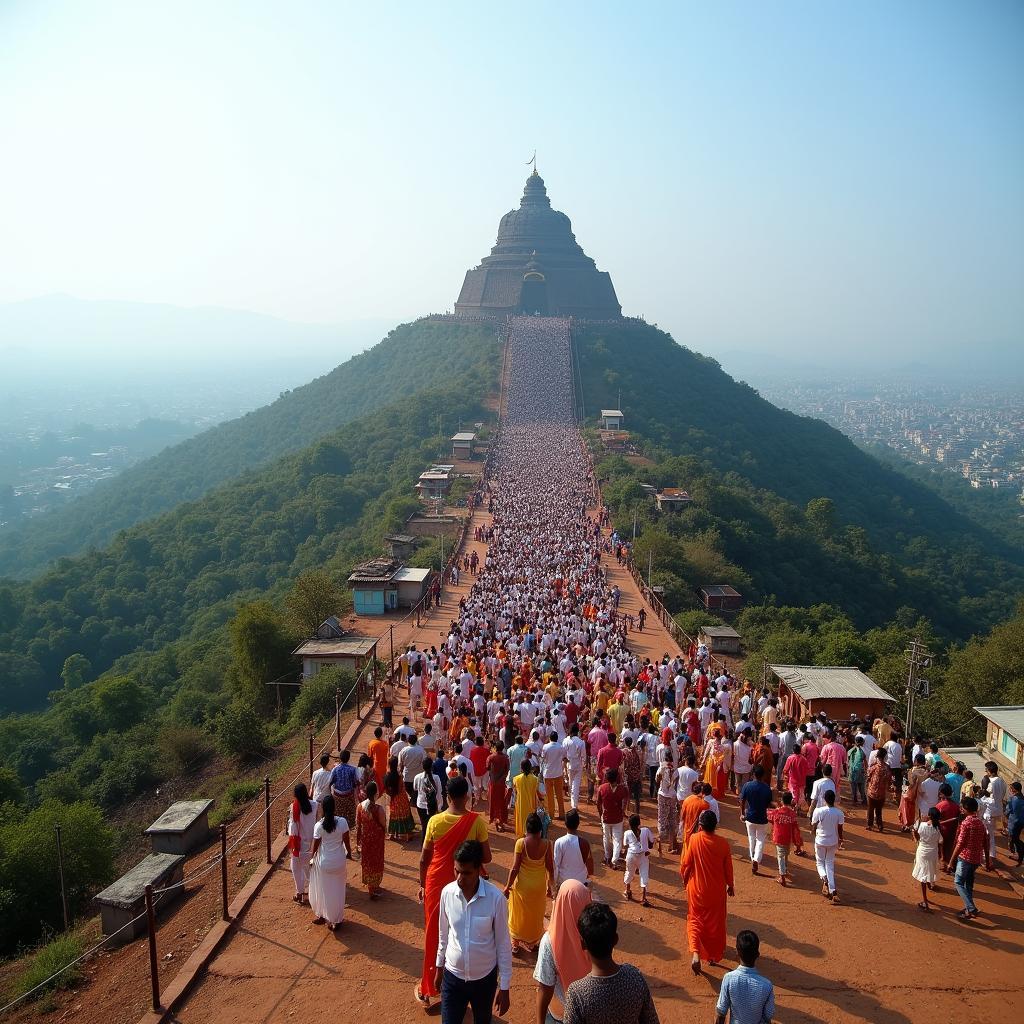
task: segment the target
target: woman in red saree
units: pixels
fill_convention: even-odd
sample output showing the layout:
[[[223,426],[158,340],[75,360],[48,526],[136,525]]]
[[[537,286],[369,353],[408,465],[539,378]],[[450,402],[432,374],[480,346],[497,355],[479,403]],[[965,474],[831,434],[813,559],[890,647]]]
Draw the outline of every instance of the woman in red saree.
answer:
[[[726,943],[727,896],[734,896],[734,882],[730,845],[727,840],[714,834],[718,821],[712,811],[708,810],[701,814],[699,831],[690,838],[683,856],[680,873],[687,890],[687,933],[689,949],[692,955],[691,968],[695,974],[701,974],[701,959],[713,964],[720,961],[724,955]]]
[[[484,865],[492,860],[488,837],[487,824],[483,816],[467,810],[470,786],[464,777],[457,777],[448,784],[449,809],[431,817],[428,822],[420,862],[420,886],[418,897],[424,906],[425,932],[424,957],[421,979],[414,987],[415,998],[424,1007],[429,1006],[431,999],[440,995],[434,983],[439,932],[439,908],[442,888],[455,879],[454,856],[457,849],[465,840],[474,839],[482,843],[484,850]]]
[[[386,829],[386,813],[384,808],[376,802],[378,791],[376,783],[371,781],[366,785],[366,799],[358,805],[356,820],[356,840],[360,855],[362,882],[367,888],[371,898],[375,899],[382,890],[381,882],[383,877]]]

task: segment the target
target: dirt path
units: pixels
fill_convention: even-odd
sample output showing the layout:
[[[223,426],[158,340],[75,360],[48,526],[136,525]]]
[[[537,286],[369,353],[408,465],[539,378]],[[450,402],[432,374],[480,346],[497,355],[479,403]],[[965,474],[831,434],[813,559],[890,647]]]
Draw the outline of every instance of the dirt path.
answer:
[[[967,926],[954,920],[960,902],[945,879],[935,897],[937,910],[929,915],[916,908],[917,886],[910,877],[914,841],[898,834],[866,834],[860,812],[850,813],[846,847],[838,861],[840,907],[822,901],[812,859],[793,859],[796,888],[781,890],[769,872],[755,877],[749,872],[735,798],[723,801],[723,833],[733,845],[737,895],[730,904],[729,935],[750,926],[761,934],[763,954],[760,968],[775,982],[779,1022],[883,1021],[887,1024],[909,1024],[927,1017],[965,1024],[989,1024],[1024,997],[1019,965],[1024,948],[1024,905],[1002,878],[984,873],[977,884],[984,916]],[[416,901],[418,848],[388,843],[387,897],[371,904],[360,884],[358,863],[350,864],[347,919],[336,935],[312,924],[310,912],[291,902],[291,876],[281,865],[176,1016],[183,1024],[219,1024],[226,1016],[244,1024],[305,1019],[325,1013],[342,1020],[396,1013],[420,1018],[411,990],[421,965],[422,911]],[[640,967],[648,978],[663,1022],[710,1020],[722,970],[710,969],[705,977],[693,978],[685,951],[685,902],[675,859],[665,856],[652,865],[652,909],[622,900],[620,873],[599,868],[596,891],[613,906],[620,919],[620,957]],[[516,959],[509,1022],[531,1024],[535,1018],[531,960]],[[449,592],[443,607],[409,637],[419,645],[437,643],[471,581]],[[630,635],[636,652],[654,659],[677,650],[664,627],[650,614],[647,631]],[[492,880],[503,885],[511,862],[512,838],[494,835]],[[638,613],[641,597],[628,572],[613,565],[610,573],[623,591],[622,610]],[[584,832],[593,844],[600,841],[593,806],[583,805]],[[655,804],[645,799],[642,809],[645,823],[655,824]],[[353,745],[361,749],[376,721],[370,721]],[[474,522],[487,519],[479,510]]]

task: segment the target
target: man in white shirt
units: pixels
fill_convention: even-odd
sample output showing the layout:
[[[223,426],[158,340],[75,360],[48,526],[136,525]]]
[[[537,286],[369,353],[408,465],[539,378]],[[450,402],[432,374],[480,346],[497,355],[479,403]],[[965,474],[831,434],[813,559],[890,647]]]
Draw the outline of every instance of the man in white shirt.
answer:
[[[322,813],[321,800],[330,793],[330,786],[331,770],[328,766],[330,761],[330,755],[324,752],[319,759],[320,766],[312,775],[310,787],[310,797],[316,809],[317,819]]]
[[[562,745],[569,772],[569,789],[570,807],[574,809],[578,808],[583,771],[586,759],[586,745],[579,735],[579,725],[574,723],[570,731],[570,735],[563,740]]]
[[[563,771],[566,758],[566,753],[559,740],[557,732],[553,730],[548,734],[549,741],[542,748],[541,756],[542,776],[546,793],[546,806],[549,817],[555,819],[555,804],[557,800],[558,820],[564,819],[564,788]]]
[[[814,781],[809,800],[809,815],[819,808],[825,806],[825,794],[829,792],[833,793],[833,802],[837,794],[835,782],[832,777],[832,766],[826,763],[822,768],[822,777]]]
[[[572,808],[566,815],[566,834],[554,841],[553,851],[554,885],[556,890],[565,880],[574,879],[590,888],[590,877],[595,873],[590,844],[576,833],[580,824],[579,812]]]
[[[435,986],[441,993],[442,1022],[462,1022],[468,1008],[472,1007],[474,1024],[489,1024],[492,1012],[500,1017],[508,1011],[510,1003],[509,993],[513,964],[511,940],[508,929],[508,904],[500,889],[481,877],[483,847],[477,840],[467,840],[455,851],[455,881],[445,886],[440,897]]]
[[[814,830],[815,855],[817,872],[822,881],[822,893],[838,904],[835,875],[835,857],[843,842],[843,826],[845,817],[842,811],[834,807],[835,797],[835,790],[827,790],[824,795],[825,806],[819,808],[811,814],[811,826]]]

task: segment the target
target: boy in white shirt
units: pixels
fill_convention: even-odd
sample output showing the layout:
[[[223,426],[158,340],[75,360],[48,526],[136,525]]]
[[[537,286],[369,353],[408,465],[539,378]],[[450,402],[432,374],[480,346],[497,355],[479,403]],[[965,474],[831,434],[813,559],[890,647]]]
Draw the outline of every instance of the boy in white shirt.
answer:
[[[629,828],[623,832],[623,841],[626,857],[626,864],[624,878],[624,894],[627,900],[632,901],[631,883],[635,874],[639,871],[641,890],[641,905],[649,908],[648,896],[650,855],[654,840],[650,828],[641,827],[640,815],[634,814],[629,817]]]

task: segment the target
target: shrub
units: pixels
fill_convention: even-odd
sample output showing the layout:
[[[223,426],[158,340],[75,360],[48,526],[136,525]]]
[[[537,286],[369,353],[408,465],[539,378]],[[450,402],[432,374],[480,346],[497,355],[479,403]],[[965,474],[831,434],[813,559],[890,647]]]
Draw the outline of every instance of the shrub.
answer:
[[[173,774],[187,774],[195,771],[208,761],[213,752],[212,745],[206,733],[194,726],[167,724],[161,728],[157,738],[156,744],[165,764]]]
[[[268,744],[266,726],[259,712],[251,705],[240,699],[236,699],[218,716],[216,728],[218,745],[223,753],[242,762],[250,762],[256,760],[266,752]]]
[[[264,790],[263,784],[254,780],[241,780],[228,786],[225,793],[225,799],[231,806],[236,807],[249,802]]]
[[[58,937],[39,948],[33,955],[27,967],[15,978],[13,996],[22,995],[40,985],[67,965],[78,959],[86,951],[86,942],[80,937],[70,933]],[[68,988],[77,983],[82,977],[81,964],[64,971],[33,994],[33,998],[38,998],[48,992]]]
[[[289,726],[293,731],[305,727],[312,721],[318,729],[334,717],[336,709],[336,691],[340,689],[344,698],[352,687],[356,678],[353,672],[332,667],[328,667],[304,682],[290,708],[288,720]]]

